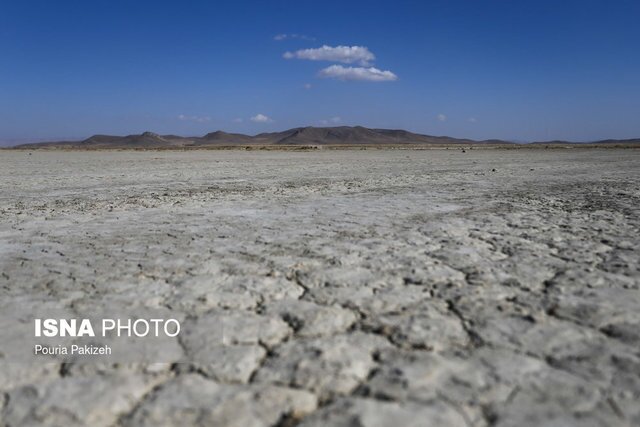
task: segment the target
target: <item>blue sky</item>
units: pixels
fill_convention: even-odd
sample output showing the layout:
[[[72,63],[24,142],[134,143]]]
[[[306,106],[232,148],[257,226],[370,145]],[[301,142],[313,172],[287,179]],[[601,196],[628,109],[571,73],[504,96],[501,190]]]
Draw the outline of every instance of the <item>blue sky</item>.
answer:
[[[519,140],[627,138],[640,136],[640,4],[637,0],[487,1],[249,1],[52,1],[4,0],[0,13],[0,141],[86,137],[94,133],[126,134],[150,131],[195,136],[219,129],[250,134],[299,126],[350,125],[405,129],[430,134],[482,139],[497,138]]]

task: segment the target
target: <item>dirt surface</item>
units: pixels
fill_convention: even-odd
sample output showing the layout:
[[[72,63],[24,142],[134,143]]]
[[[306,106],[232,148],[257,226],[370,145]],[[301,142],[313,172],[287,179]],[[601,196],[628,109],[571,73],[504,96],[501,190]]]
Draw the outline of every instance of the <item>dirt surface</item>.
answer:
[[[282,152],[201,151],[197,152],[0,152],[0,425],[100,426],[177,425],[252,426],[640,426],[640,150],[564,150],[478,150]],[[100,317],[98,313],[180,319],[182,329],[177,339],[109,341],[116,354],[110,359],[33,357],[33,319]],[[59,338],[56,343],[72,343],[74,338]]]

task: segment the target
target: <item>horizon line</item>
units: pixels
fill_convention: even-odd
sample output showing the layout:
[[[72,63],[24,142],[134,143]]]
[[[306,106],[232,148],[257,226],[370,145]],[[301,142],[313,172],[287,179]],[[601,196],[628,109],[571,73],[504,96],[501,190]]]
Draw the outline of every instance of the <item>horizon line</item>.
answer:
[[[269,134],[280,133],[297,129],[307,129],[312,128],[316,129],[359,128],[371,130],[386,130],[406,132],[421,136],[467,140],[475,142],[496,141],[519,144],[546,143],[572,143],[570,144],[592,143],[604,141],[631,141],[640,140],[640,137],[622,138],[606,138],[576,141],[556,138],[547,140],[535,140],[494,138],[480,139],[476,139],[465,137],[455,137],[447,135],[438,135],[416,132],[401,128],[368,127],[360,125],[315,126],[310,125],[305,126],[297,126],[280,130],[260,132],[253,134],[227,131],[220,128],[205,133],[201,135],[189,135],[185,136],[174,133],[160,133],[148,130],[137,133],[121,134],[99,133],[94,133],[88,136],[64,137],[24,138],[14,138],[0,139],[0,145],[11,144],[14,145],[6,145],[5,148],[10,148],[25,144],[55,143],[72,142],[80,142],[96,136],[123,137],[134,136],[141,136],[147,134],[157,135],[161,137],[168,136],[173,136],[181,138],[201,138],[209,134],[220,132],[228,134],[255,137],[262,134]]]

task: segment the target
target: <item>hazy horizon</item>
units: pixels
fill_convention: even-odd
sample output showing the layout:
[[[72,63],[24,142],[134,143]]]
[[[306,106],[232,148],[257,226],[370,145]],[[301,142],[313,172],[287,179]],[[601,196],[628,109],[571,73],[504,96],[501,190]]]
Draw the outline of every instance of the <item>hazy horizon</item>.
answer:
[[[118,137],[122,137],[132,135],[139,135],[145,132],[159,133],[149,129],[131,134],[119,134],[101,133],[89,135],[72,137],[44,138],[18,138],[11,140],[0,140],[0,147],[10,147],[22,144],[52,142],[75,142],[82,141],[96,135],[104,135]],[[174,135],[186,138],[195,138],[202,137],[209,133],[220,131],[228,133],[237,133],[249,136],[255,136],[263,132],[246,133],[240,132],[233,132],[223,129],[213,129],[202,134],[158,134],[161,135]],[[527,143],[551,141],[560,141],[578,143],[586,143],[615,138],[603,138],[598,140],[584,140],[580,141],[574,140],[529,140],[507,139],[502,139],[503,141],[526,144]],[[327,126],[310,125],[306,126],[300,126],[295,128],[316,127],[328,128],[335,127],[357,127],[361,125],[343,125]],[[444,135],[427,135],[438,137],[451,137],[459,139],[474,139],[463,136],[456,136]],[[293,129],[292,127],[287,129],[277,129],[269,132],[278,133]],[[396,130],[404,130],[418,134],[422,134],[408,129],[393,129]],[[626,139],[640,139],[640,137],[636,138],[620,138],[621,140]],[[499,139],[497,138],[487,138],[487,140],[492,139]]]

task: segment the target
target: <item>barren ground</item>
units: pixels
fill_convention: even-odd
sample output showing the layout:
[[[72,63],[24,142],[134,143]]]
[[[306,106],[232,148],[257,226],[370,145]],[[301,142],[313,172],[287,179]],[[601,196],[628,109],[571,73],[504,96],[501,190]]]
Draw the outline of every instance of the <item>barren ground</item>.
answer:
[[[282,426],[632,426],[640,425],[640,150],[480,150],[267,152],[213,151],[181,152],[0,152],[0,425],[131,426],[145,425]],[[30,360],[26,348],[33,348],[33,319],[55,313],[67,318],[84,318],[98,312],[143,317],[150,314],[180,319],[183,329],[178,340],[111,342],[118,356],[97,362],[49,358]]]

